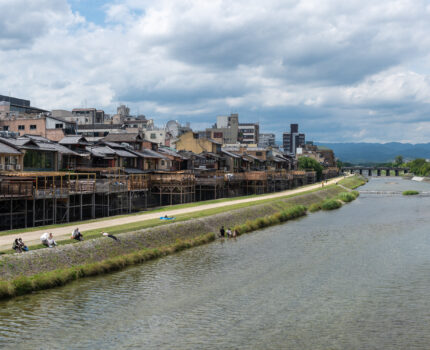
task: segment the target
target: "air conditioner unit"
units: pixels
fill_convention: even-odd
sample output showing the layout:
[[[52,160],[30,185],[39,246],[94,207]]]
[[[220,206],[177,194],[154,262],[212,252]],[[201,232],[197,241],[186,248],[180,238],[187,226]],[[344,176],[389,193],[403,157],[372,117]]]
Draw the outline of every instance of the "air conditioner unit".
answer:
[[[6,165],[6,170],[12,170],[13,168],[13,166],[11,165]]]
[[[20,164],[16,164],[15,167],[16,170],[21,170],[21,165]]]

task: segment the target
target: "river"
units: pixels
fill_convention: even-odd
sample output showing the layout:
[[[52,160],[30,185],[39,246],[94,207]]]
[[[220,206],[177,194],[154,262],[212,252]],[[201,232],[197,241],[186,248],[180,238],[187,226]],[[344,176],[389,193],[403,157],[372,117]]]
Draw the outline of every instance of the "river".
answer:
[[[300,219],[224,242],[219,241],[108,275],[78,281],[64,287],[20,297],[0,303],[0,348],[9,349],[429,349],[430,343],[430,197],[367,194],[333,212],[319,212]],[[430,184],[386,177],[374,179],[359,189],[397,191],[412,189],[430,192]]]

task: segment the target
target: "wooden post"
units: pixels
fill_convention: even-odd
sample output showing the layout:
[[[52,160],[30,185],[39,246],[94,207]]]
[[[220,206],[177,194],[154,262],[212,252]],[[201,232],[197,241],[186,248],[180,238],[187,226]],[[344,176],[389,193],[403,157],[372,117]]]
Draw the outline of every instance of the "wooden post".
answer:
[[[82,222],[83,218],[83,196],[81,192],[80,194],[80,219]]]
[[[45,225],[46,215],[45,216],[46,207],[45,200],[46,202],[45,196],[43,199],[43,225]]]
[[[35,213],[36,215],[35,210],[35,199],[33,196],[33,209],[32,207],[33,221],[32,226],[35,227]]]
[[[95,217],[95,194],[93,191],[92,198],[92,219],[96,218]]]
[[[24,213],[25,212],[24,216],[25,224],[25,228],[27,228],[27,209],[28,205],[27,201],[29,200],[25,199],[25,209]]]
[[[56,224],[57,204],[57,199],[55,198],[53,198],[53,224]]]
[[[70,195],[68,195],[66,203],[66,222],[69,222],[70,220]]]
[[[13,212],[13,200],[11,197],[10,204],[10,228],[12,231],[13,227],[13,218],[12,220]]]

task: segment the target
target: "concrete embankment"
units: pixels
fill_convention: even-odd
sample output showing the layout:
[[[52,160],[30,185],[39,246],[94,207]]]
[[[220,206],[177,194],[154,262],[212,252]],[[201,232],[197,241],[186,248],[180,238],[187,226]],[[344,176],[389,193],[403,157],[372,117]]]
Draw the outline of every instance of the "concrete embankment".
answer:
[[[339,187],[335,186],[299,196],[275,200],[269,203],[248,207],[201,218],[138,231],[120,234],[120,243],[104,237],[74,244],[65,245],[51,249],[41,249],[22,254],[13,254],[0,256],[0,277],[3,281],[3,290],[14,288],[22,282],[20,278],[25,280],[26,293],[32,289],[30,276],[38,274],[47,274],[57,271],[71,269],[90,264],[98,264],[121,257],[130,256],[123,262],[116,269],[149,259],[136,257],[133,261],[131,254],[139,252],[151,251],[148,257],[153,258],[177,251],[187,247],[205,243],[216,238],[216,235],[208,233],[218,233],[220,226],[231,227],[241,225],[259,218],[275,214],[297,205],[304,205],[308,206],[336,196],[344,190]],[[4,297],[22,294],[22,292],[0,291],[0,295]],[[83,273],[78,268],[71,279],[92,275]],[[65,284],[59,281],[49,286]],[[113,269],[107,268],[99,273],[107,272]],[[163,250],[161,254],[157,249]],[[49,287],[35,288],[44,289]]]

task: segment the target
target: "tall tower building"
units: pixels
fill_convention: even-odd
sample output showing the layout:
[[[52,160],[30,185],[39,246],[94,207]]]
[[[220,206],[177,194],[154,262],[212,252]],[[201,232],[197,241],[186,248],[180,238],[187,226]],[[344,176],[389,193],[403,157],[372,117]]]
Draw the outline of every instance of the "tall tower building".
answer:
[[[290,124],[290,132],[284,132],[283,135],[283,144],[284,152],[288,154],[295,155],[298,147],[301,147],[305,145],[305,134],[303,133],[299,133],[299,129],[298,124]]]

